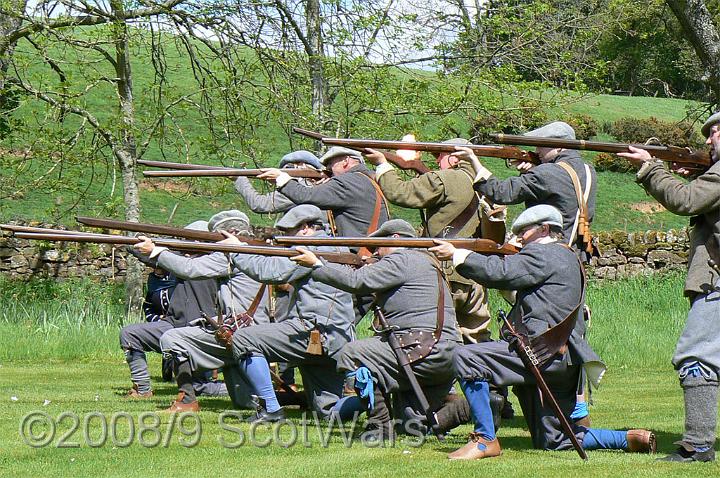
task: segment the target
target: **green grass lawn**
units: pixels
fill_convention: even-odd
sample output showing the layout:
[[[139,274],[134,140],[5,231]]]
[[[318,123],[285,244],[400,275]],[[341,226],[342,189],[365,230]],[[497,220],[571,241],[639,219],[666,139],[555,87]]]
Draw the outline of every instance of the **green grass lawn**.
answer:
[[[3,280],[0,301],[0,403],[4,404],[0,420],[0,476],[324,476],[465,476],[470,473],[509,476],[567,476],[582,474],[593,476],[715,476],[720,470],[718,465],[673,465],[654,462],[654,457],[602,451],[589,452],[590,462],[584,463],[572,452],[544,452],[533,450],[521,416],[505,423],[498,435],[505,452],[501,458],[472,463],[447,462],[446,454],[464,443],[469,424],[458,429],[442,444],[431,438],[418,449],[410,439],[401,439],[394,448],[370,449],[354,444],[348,448],[336,430],[325,449],[314,422],[308,425],[308,441],[286,449],[275,442],[264,448],[247,444],[233,450],[222,445],[236,442],[238,429],[249,439],[250,427],[230,417],[222,428],[218,422],[230,404],[227,398],[202,398],[200,441],[192,448],[180,444],[195,436],[197,421],[182,422],[189,436],[182,435],[177,428],[169,435],[170,418],[164,418],[158,428],[160,435],[146,430],[142,440],[145,445],[171,437],[167,446],[145,447],[137,439],[128,447],[118,446],[130,436],[125,411],[137,426],[143,412],[160,410],[170,404],[177,388],[159,380],[159,356],[151,354],[149,359],[157,396],[148,401],[126,401],[121,396],[129,387],[128,370],[117,344],[117,331],[124,321],[121,305],[112,300],[122,292],[89,282],[70,282],[60,285],[49,282],[16,283]],[[648,427],[656,432],[661,453],[671,451],[683,428],[682,396],[669,362],[688,307],[681,295],[683,276],[677,274],[590,284],[589,301],[594,310],[589,340],[610,366],[600,389],[594,393],[591,411],[594,426],[612,428]],[[59,420],[51,446],[36,448],[25,445],[19,431],[22,418],[34,410],[45,413],[56,421],[64,411],[79,416],[77,431],[72,433],[71,416]],[[103,439],[97,412],[117,419],[116,445],[108,435],[104,446],[89,447]],[[302,434],[300,412],[290,411],[291,420]],[[265,441],[272,433],[260,427],[255,439]],[[494,292],[490,299],[494,311],[503,304]],[[58,448],[58,442],[67,434],[62,443],[79,443],[80,447]],[[289,426],[279,431],[280,439],[291,440]],[[84,437],[85,418],[90,417],[88,440]],[[361,335],[369,333],[362,326]]]

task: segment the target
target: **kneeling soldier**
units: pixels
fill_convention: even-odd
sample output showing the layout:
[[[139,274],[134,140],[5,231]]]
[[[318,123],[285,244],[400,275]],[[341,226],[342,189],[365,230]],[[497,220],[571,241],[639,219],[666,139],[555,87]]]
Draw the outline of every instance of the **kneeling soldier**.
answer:
[[[271,422],[284,419],[284,414],[272,385],[268,362],[285,362],[292,366],[298,366],[303,379],[303,384],[310,406],[322,416],[329,416],[331,407],[342,397],[343,376],[335,371],[337,354],[347,343],[354,339],[354,316],[352,298],[349,294],[319,282],[310,276],[313,269],[296,264],[284,257],[273,257],[247,254],[229,254],[235,267],[254,280],[269,284],[290,283],[293,289],[288,316],[283,322],[262,324],[239,329],[234,334],[232,340],[233,353],[241,372],[256,394],[264,403],[264,408],[258,411],[256,420]],[[322,221],[323,212],[314,205],[299,205],[287,212],[274,226],[290,235],[327,237]],[[338,247],[320,246],[316,250],[339,252]],[[232,244],[240,244],[239,240],[233,236],[222,242]]]
[[[524,248],[518,254],[505,257],[487,256],[456,248],[447,242],[439,241],[439,245],[431,250],[442,260],[452,259],[460,274],[493,288],[517,290],[517,299],[508,319],[514,328],[532,347],[532,353],[536,355],[542,376],[556,399],[565,417],[569,417],[575,406],[576,391],[581,367],[585,367],[588,377],[596,387],[606,367],[583,337],[584,272],[576,253],[562,242],[562,214],[555,208],[545,204],[526,209],[511,226]],[[467,444],[449,455],[449,459],[477,459],[499,456],[502,450],[495,434],[490,406],[489,386],[521,385],[520,401],[535,448],[549,450],[572,449],[571,438],[562,430],[560,421],[554,414],[548,400],[540,401],[537,389],[526,387],[536,383],[533,374],[525,366],[517,350],[517,339],[473,344],[457,348],[454,360],[455,372],[469,403],[475,423],[475,430]],[[636,452],[655,452],[655,435],[647,430],[620,431],[593,429],[573,425],[574,434],[584,449],[620,449]]]
[[[452,363],[453,350],[460,341],[453,304],[448,285],[442,275],[439,262],[425,250],[386,247],[379,247],[376,254],[382,257],[379,261],[356,270],[324,262],[308,251],[293,259],[301,264],[313,267],[312,278],[355,294],[375,293],[376,303],[381,309],[389,326],[398,337],[404,352],[408,354],[414,372],[431,405],[439,406],[453,382]],[[387,401],[391,393],[412,394],[409,381],[404,375],[393,350],[385,337],[377,336],[353,342],[344,347],[338,357],[338,370],[354,381],[355,387],[368,411],[368,418],[374,431],[368,436],[379,440],[391,437],[394,431]],[[382,225],[371,237],[416,237],[415,230],[404,220],[390,220]]]

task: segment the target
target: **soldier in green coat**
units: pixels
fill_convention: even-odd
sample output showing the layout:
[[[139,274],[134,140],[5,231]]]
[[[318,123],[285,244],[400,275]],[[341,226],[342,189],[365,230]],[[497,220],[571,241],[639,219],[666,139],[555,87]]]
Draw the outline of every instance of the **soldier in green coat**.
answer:
[[[473,189],[474,170],[469,162],[462,162],[448,153],[437,155],[437,162],[440,169],[429,172],[410,180],[403,180],[398,171],[387,161],[382,153],[374,152],[366,156],[367,160],[376,166],[376,180],[388,201],[403,207],[421,209],[425,236],[442,238],[465,237],[483,237],[503,243],[505,231],[505,208],[495,210],[484,198],[478,197]],[[475,343],[488,340],[490,317],[487,305],[486,291],[484,287],[455,273],[451,263],[445,262],[442,266],[449,281],[460,332],[465,343]],[[457,138],[445,142],[449,144],[469,144],[467,140]]]
[[[662,460],[676,462],[715,461],[714,446],[716,435],[718,392],[720,369],[720,277],[718,266],[720,262],[720,163],[720,111],[711,116],[701,128],[706,137],[713,163],[708,170],[689,182],[674,177],[661,161],[653,159],[648,151],[630,146],[628,153],[618,153],[639,168],[636,181],[651,195],[670,211],[678,215],[691,216],[690,248],[688,274],[683,293],[690,300],[691,306],[683,333],[678,341],[672,362],[679,375],[685,403],[685,431],[676,451]]]

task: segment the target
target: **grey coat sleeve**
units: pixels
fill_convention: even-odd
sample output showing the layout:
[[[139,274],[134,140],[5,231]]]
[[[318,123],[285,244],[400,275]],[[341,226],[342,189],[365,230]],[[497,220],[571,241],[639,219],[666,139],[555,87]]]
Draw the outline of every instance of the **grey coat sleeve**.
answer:
[[[546,169],[551,165],[538,165],[526,173],[516,176],[501,180],[493,176],[484,181],[478,182],[475,186],[475,190],[497,204],[516,204],[528,201],[538,201],[547,196]]]
[[[471,279],[488,287],[507,290],[523,290],[541,284],[549,277],[549,269],[541,250],[529,251],[523,249],[520,253],[502,258],[498,256],[487,256],[473,252],[466,258],[465,262],[457,267],[456,271],[464,277]]]
[[[311,204],[323,209],[343,209],[349,200],[348,188],[344,185],[342,181],[333,178],[325,183],[310,187],[301,185],[298,181],[294,179],[290,181],[281,188],[281,192],[288,198],[296,204]]]
[[[160,253],[157,257],[157,265],[183,279],[207,279],[229,277],[233,274],[232,266],[227,257],[224,253],[218,252],[197,257],[187,257],[172,253],[171,251],[165,250]]]
[[[720,208],[720,163],[716,163],[706,172],[689,183],[674,176],[659,163],[651,165],[639,173],[638,180],[647,192],[671,212],[680,215],[690,216],[704,214]]]
[[[278,257],[264,256],[249,254],[232,254],[231,259],[234,265],[248,276],[256,281],[265,283],[276,284],[291,283],[301,279],[311,273],[312,269],[297,264],[285,257]]]
[[[284,212],[296,205],[282,193],[275,191],[265,194],[261,194],[254,188],[249,179],[249,178],[240,176],[235,180],[235,189],[242,197],[252,211],[256,213],[267,213]]]
[[[391,254],[376,263],[364,266],[358,269],[352,269],[346,266],[336,264],[326,263],[312,272],[312,278],[342,290],[356,294],[365,294],[397,287],[406,282],[406,272],[409,268],[405,256]]]

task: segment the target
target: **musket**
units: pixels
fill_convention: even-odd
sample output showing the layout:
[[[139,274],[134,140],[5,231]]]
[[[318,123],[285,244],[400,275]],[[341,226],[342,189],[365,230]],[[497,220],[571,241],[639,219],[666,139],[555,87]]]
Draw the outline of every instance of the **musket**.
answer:
[[[500,310],[499,315],[508,331],[517,341],[516,349],[524,365],[533,375],[536,381],[537,386],[545,400],[549,402],[557,419],[558,419],[565,433],[570,439],[574,448],[582,459],[587,461],[588,457],[585,451],[578,441],[567,418],[564,414],[544,379],[539,368],[540,364],[534,352],[525,340],[524,337],[517,332],[508,319],[504,311]]]
[[[185,241],[162,239],[153,239],[154,244],[176,250],[207,253],[216,252],[253,254],[267,256],[291,257],[301,254],[296,250],[282,247],[264,246],[247,246],[213,243]],[[116,235],[97,235],[82,233],[71,234],[29,233],[15,233],[15,237],[25,239],[66,242],[101,243],[123,245],[133,245],[143,242],[138,238]],[[353,253],[312,251],[318,256],[331,262],[359,267],[364,264],[360,257]]]
[[[407,160],[392,152],[381,148],[379,150],[389,162],[402,169],[407,170],[412,170],[420,174],[424,174],[432,170],[426,164],[419,160]],[[336,140],[337,138],[326,137],[320,133],[296,127],[293,127],[293,132],[309,137],[327,144],[332,144],[329,140]],[[358,151],[362,153],[368,154],[370,146],[363,147],[348,145],[342,145],[348,148]],[[397,149],[412,149],[410,148],[394,148]],[[406,144],[401,142],[398,143]]]
[[[395,334],[392,327],[388,323],[379,305],[375,304],[374,307],[375,315],[381,328],[378,333],[384,334],[387,338],[388,343],[393,351],[402,370],[408,380],[421,408],[422,408],[428,422],[428,425],[436,436],[440,441],[444,441],[444,435],[437,420],[435,413],[433,412],[425,395],[410,364],[408,357],[403,351],[398,339]]]
[[[223,169],[192,169],[170,170],[148,171],[143,171],[143,175],[147,177],[237,177],[241,176],[250,177],[255,177],[265,172],[261,169],[247,169],[225,168]],[[287,169],[281,170],[294,178],[322,179],[328,177],[325,172],[312,169]]]
[[[188,170],[219,170],[234,169],[226,167],[202,164],[182,163],[162,161],[141,160],[137,160],[137,164],[145,166],[161,168],[165,169]]]
[[[352,149],[381,148],[396,150],[405,150],[424,151],[434,153],[453,153],[457,151],[455,146],[460,146],[470,148],[476,155],[486,157],[491,157],[535,163],[539,162],[537,155],[533,152],[523,150],[515,147],[492,145],[478,145],[474,144],[462,145],[457,145],[445,143],[425,142],[387,141],[382,140],[362,139],[351,139],[323,138],[322,142],[326,144],[347,147]]]
[[[66,230],[46,228],[41,228],[29,226],[16,225],[12,224],[0,224],[0,229],[11,231],[13,234],[18,233],[39,233],[62,234],[68,234],[70,235],[79,233],[79,231]],[[90,233],[80,232],[86,234],[91,234],[97,236],[107,236],[106,234]]]
[[[148,234],[176,237],[193,240],[208,241],[220,241],[226,238],[220,232],[199,231],[163,225],[99,218],[77,216],[76,219],[80,223],[89,226],[106,229],[130,231]],[[265,241],[251,237],[241,236],[237,236],[241,241],[249,244],[258,246],[267,245]],[[25,232],[43,232],[41,231],[22,231]]]
[[[429,248],[437,245],[432,238],[404,238],[382,237],[314,237],[292,236],[275,236],[273,242],[280,245],[327,246],[366,247],[370,248],[385,247]],[[519,252],[518,248],[510,244],[499,244],[487,239],[448,239],[436,238],[450,243],[457,247],[488,255],[510,255]]]
[[[550,148],[559,148],[614,153],[629,152],[629,146],[646,150],[656,158],[666,162],[674,163],[673,169],[682,168],[697,173],[705,172],[713,163],[709,152],[698,150],[693,150],[692,148],[667,145],[629,144],[550,138],[546,138],[504,134],[489,135],[498,143],[505,144],[532,146]]]

